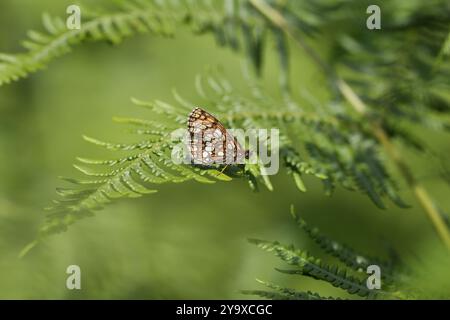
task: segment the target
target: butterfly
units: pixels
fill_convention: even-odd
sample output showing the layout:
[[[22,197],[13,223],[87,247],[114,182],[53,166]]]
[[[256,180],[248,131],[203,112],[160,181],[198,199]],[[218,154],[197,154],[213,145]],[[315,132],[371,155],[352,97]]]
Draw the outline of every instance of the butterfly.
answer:
[[[249,155],[249,151],[243,149],[235,137],[230,133],[226,129],[217,118],[201,108],[197,107],[189,114],[188,120],[189,142],[189,149],[192,163],[209,166],[213,164],[226,164],[226,165],[243,163],[244,159],[248,159]]]

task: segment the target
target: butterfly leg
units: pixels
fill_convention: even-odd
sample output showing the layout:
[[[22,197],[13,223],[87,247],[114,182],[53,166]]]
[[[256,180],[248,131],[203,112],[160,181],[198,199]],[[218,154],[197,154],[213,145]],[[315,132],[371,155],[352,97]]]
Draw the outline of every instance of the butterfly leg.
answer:
[[[219,172],[220,173],[215,176],[218,176],[224,172],[225,170],[229,165],[228,163],[226,166],[225,164],[225,167]]]

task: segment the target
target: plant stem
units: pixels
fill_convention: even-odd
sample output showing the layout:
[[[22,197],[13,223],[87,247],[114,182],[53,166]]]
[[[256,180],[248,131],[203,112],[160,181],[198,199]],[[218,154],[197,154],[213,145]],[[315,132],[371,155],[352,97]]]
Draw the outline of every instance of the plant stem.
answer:
[[[277,27],[282,30],[318,65],[334,82],[340,92],[357,113],[367,117],[369,109],[367,106],[347,83],[347,82],[338,76],[304,40],[298,29],[292,27],[280,12],[273,8],[263,0],[250,0],[250,3],[264,16]],[[393,161],[418,200],[445,246],[450,250],[450,232],[445,223],[442,217],[434,205],[432,199],[426,190],[414,176],[411,170],[403,159],[399,151],[391,141],[379,122],[367,118],[370,122],[373,134],[382,145],[388,155]]]

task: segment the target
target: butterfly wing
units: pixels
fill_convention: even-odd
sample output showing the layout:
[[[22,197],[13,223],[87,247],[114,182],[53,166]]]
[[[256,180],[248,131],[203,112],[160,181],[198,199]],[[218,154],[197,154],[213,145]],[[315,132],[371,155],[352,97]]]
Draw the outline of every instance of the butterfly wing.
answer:
[[[227,131],[217,118],[200,108],[195,108],[190,114],[188,120],[188,128],[190,136],[189,146],[192,162],[196,164],[208,165],[215,164],[235,163],[235,162],[239,155],[244,153],[237,140]]]

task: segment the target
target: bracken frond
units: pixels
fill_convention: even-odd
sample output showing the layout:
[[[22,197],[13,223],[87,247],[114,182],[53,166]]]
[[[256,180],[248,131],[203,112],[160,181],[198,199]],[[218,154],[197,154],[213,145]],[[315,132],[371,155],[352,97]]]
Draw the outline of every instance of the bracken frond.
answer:
[[[296,267],[296,269],[288,270],[276,269],[282,273],[303,275],[328,282],[334,286],[347,291],[348,293],[370,298],[375,296],[380,293],[369,289],[368,289],[364,281],[353,276],[347,273],[346,269],[340,269],[334,265],[329,265],[303,251],[296,249],[292,246],[285,246],[276,241],[272,242],[255,239],[249,239],[249,242],[268,252],[272,252],[277,256],[290,265]]]
[[[120,143],[104,141],[85,136],[84,140],[119,155],[109,159],[92,159],[80,157],[75,167],[85,178],[63,178],[75,186],[58,190],[59,198],[48,209],[50,213],[44,226],[41,230],[41,237],[67,230],[68,226],[80,219],[91,216],[93,211],[101,209],[118,198],[134,198],[157,192],[157,185],[165,183],[179,183],[192,180],[202,183],[213,183],[217,181],[230,181],[233,177],[246,179],[251,187],[256,190],[259,183],[264,184],[269,191],[274,189],[262,163],[247,164],[241,169],[232,166],[222,173],[216,168],[204,168],[187,164],[175,164],[172,159],[172,153],[177,152],[175,146],[180,143],[180,137],[172,134],[174,130],[186,128],[187,116],[191,110],[192,105],[176,94],[177,106],[160,101],[148,102],[133,99],[134,103],[151,111],[154,116],[151,120],[116,118],[116,122],[134,127],[131,131],[139,139],[133,143]],[[198,81],[198,89],[212,103],[207,107],[228,127],[251,129],[263,129],[277,127],[280,132],[280,156],[284,161],[289,173],[301,191],[306,191],[301,175],[308,174],[316,177],[324,182],[325,192],[330,192],[333,186],[338,183],[351,190],[360,190],[369,195],[378,206],[383,207],[382,197],[387,196],[395,201],[398,197],[391,181],[376,154],[376,145],[371,137],[356,119],[349,118],[343,121],[319,115],[305,107],[286,105],[253,89],[254,94],[248,97],[238,94],[224,78],[209,75]],[[377,175],[378,170],[384,173]]]
[[[259,290],[242,290],[241,293],[249,295],[255,295],[260,297],[269,299],[274,300],[340,300],[332,297],[323,297],[316,293],[309,291],[299,291],[294,289],[286,288],[277,285],[272,283],[259,280],[257,281],[270,289],[275,291]]]
[[[353,297],[359,296],[368,299],[405,299],[414,297],[413,292],[406,293],[397,289],[410,281],[406,273],[400,273],[396,270],[395,277],[392,269],[386,264],[378,264],[379,259],[367,258],[358,253],[350,247],[344,247],[337,242],[320,233],[317,228],[311,227],[294,213],[292,208],[291,213],[299,225],[311,239],[318,243],[325,252],[339,259],[344,265],[329,263],[323,261],[313,256],[306,251],[297,249],[292,245],[287,246],[275,241],[268,241],[256,239],[249,239],[249,242],[265,251],[273,253],[294,269],[275,269],[282,273],[292,275],[299,275],[327,282],[336,287],[344,290]],[[260,290],[246,290],[242,293],[270,299],[291,299],[300,300],[333,299],[333,297],[324,297],[308,291],[301,291],[258,280],[262,284],[274,291]],[[369,275],[365,272],[371,264],[380,267],[380,280],[381,288],[375,289],[369,288],[365,281]]]
[[[306,232],[309,237],[315,242],[327,253],[337,258],[347,266],[359,272],[365,272],[368,266],[375,264],[383,267],[383,274],[387,272],[390,268],[388,262],[382,262],[378,259],[366,256],[358,253],[348,246],[331,239],[322,233],[318,228],[310,226],[307,222],[296,213],[293,206],[291,206],[291,214],[299,227]]]
[[[272,34],[280,49],[279,53],[283,74],[287,74],[288,61],[286,49],[286,40],[277,30],[273,30],[267,22],[249,5],[248,1],[172,0],[168,1],[150,0],[122,0],[106,9],[91,9],[85,5],[81,7],[83,21],[80,29],[68,29],[63,19],[59,17],[53,17],[48,14],[43,14],[43,21],[44,31],[29,30],[28,39],[22,42],[26,52],[15,54],[0,53],[0,86],[17,80],[46,67],[51,61],[60,56],[69,53],[74,47],[79,46],[87,42],[107,42],[113,44],[120,44],[124,39],[143,33],[148,33],[164,37],[173,37],[180,26],[188,26],[194,34],[213,34],[219,45],[244,52],[259,74],[262,66],[262,57],[267,35]],[[284,76],[284,82],[289,81]]]

